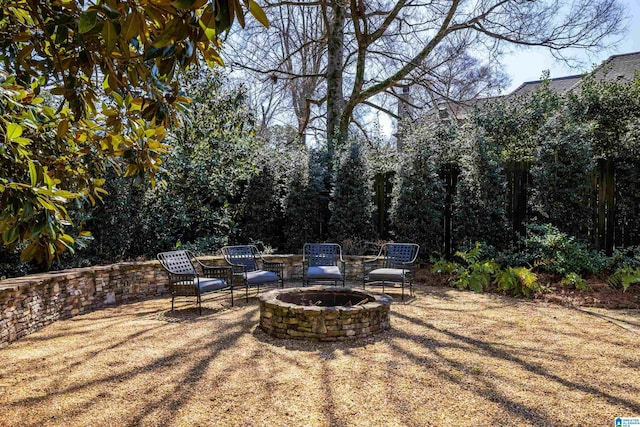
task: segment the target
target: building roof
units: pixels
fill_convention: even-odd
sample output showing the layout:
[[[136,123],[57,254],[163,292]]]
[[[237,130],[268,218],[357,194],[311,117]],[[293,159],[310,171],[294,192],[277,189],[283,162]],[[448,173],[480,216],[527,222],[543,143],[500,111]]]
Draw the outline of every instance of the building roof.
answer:
[[[632,81],[636,73],[640,73],[640,52],[635,52],[631,53],[614,55],[605,60],[600,66],[596,67],[592,73],[597,79],[603,79],[607,81],[619,80]]]
[[[557,78],[549,79],[549,88],[555,92],[564,93],[566,92],[579,83],[584,74],[579,75],[574,75],[561,77]],[[537,80],[535,81],[525,82],[509,94],[506,96],[512,97],[532,94],[546,81],[542,80]]]
[[[548,80],[550,89],[563,94],[571,90],[575,90],[579,88],[585,75],[591,74],[597,79],[603,79],[609,81],[617,80],[632,81],[635,77],[636,73],[640,73],[640,52],[634,52],[611,56],[588,74],[564,76]],[[537,80],[523,83],[508,95],[486,98],[479,98],[456,102],[444,101],[424,112],[421,119],[425,121],[440,120],[449,120],[453,118],[459,121],[466,119],[473,110],[481,107],[486,103],[498,100],[508,101],[513,98],[531,95],[543,84],[545,80]]]

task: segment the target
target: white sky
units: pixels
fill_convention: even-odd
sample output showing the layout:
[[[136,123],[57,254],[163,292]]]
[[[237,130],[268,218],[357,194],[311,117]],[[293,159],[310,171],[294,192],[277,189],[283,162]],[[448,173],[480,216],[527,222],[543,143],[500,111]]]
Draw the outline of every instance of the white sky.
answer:
[[[538,48],[515,52],[504,57],[504,71],[511,79],[511,84],[504,93],[509,93],[526,81],[539,80],[544,70],[549,70],[551,79],[559,77],[584,73],[592,70],[594,65],[598,65],[612,55],[628,53],[640,51],[640,0],[621,0],[627,5],[627,12],[630,17],[628,25],[628,34],[621,40],[617,46],[589,57],[584,53],[577,51],[572,52],[572,56],[583,63],[578,68],[571,68],[565,64],[555,60],[548,50]]]
[[[565,63],[554,58],[548,49],[536,48],[531,48],[524,50],[518,50],[503,57],[503,71],[511,78],[511,83],[503,93],[509,93],[525,82],[539,80],[544,70],[549,70],[551,78],[580,74],[588,72],[612,55],[628,53],[640,51],[640,0],[622,0],[626,5],[629,21],[627,25],[628,33],[616,46],[589,56],[586,52],[574,50],[570,56],[581,63],[573,68]],[[386,137],[390,137],[393,132],[395,125],[394,120],[385,114],[379,113],[377,117],[381,126],[381,131]]]

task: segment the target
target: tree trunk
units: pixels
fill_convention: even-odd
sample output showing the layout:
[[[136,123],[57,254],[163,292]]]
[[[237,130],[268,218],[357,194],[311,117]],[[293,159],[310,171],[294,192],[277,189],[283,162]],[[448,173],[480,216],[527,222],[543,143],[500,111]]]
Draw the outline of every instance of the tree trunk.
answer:
[[[615,223],[615,165],[613,160],[607,159],[600,159],[598,162],[598,168],[599,182],[597,206],[598,217],[597,224],[596,243],[598,248],[605,251],[609,257],[613,252],[614,231]]]
[[[343,88],[343,82],[342,78],[344,57],[344,31],[346,16],[346,11],[347,3],[342,0],[331,0],[331,5],[332,15],[329,23],[328,34],[328,56],[326,77],[327,85],[327,146],[330,160],[333,160],[333,154],[337,144],[345,135],[339,135],[339,124],[344,107]]]

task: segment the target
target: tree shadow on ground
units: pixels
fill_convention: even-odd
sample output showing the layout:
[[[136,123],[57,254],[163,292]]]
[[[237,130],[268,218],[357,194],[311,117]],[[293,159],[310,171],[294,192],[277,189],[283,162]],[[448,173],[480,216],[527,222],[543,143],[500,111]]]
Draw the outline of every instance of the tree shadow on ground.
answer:
[[[424,337],[412,336],[405,337],[424,346],[436,354],[439,360],[446,363],[449,367],[473,373],[473,366],[455,360],[438,351],[438,347],[449,348],[454,347],[463,348],[489,358],[510,363],[514,363],[524,370],[571,389],[583,392],[605,400],[611,404],[625,407],[632,413],[640,413],[640,402],[611,394],[595,387],[570,380],[550,371],[544,367],[528,361],[490,341],[485,341],[467,336],[457,332],[436,326],[429,322],[422,319],[395,312],[393,316],[413,323],[434,333],[446,336],[457,344],[443,343],[432,338],[424,342]],[[553,421],[534,408],[523,407],[522,403],[516,403],[507,396],[497,392],[490,382],[478,378],[485,385],[484,389],[476,386],[477,393],[492,401],[501,405],[508,410],[516,408],[517,412],[511,410],[513,414],[537,425],[553,425]],[[460,379],[452,375],[449,369],[436,371],[439,375],[443,376],[453,383],[460,383]],[[390,344],[410,358],[415,358],[415,356],[405,351],[400,347],[391,343]]]

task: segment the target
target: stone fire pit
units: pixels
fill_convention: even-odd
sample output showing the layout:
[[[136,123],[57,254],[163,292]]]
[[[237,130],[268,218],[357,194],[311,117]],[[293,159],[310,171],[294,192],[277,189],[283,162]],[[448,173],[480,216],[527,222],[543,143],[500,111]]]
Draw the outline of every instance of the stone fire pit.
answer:
[[[368,336],[389,328],[389,311],[392,298],[387,295],[348,288],[325,286],[311,286],[313,287],[279,289],[268,292],[260,296],[260,328],[269,335],[280,338],[311,339],[326,341],[334,341]]]

